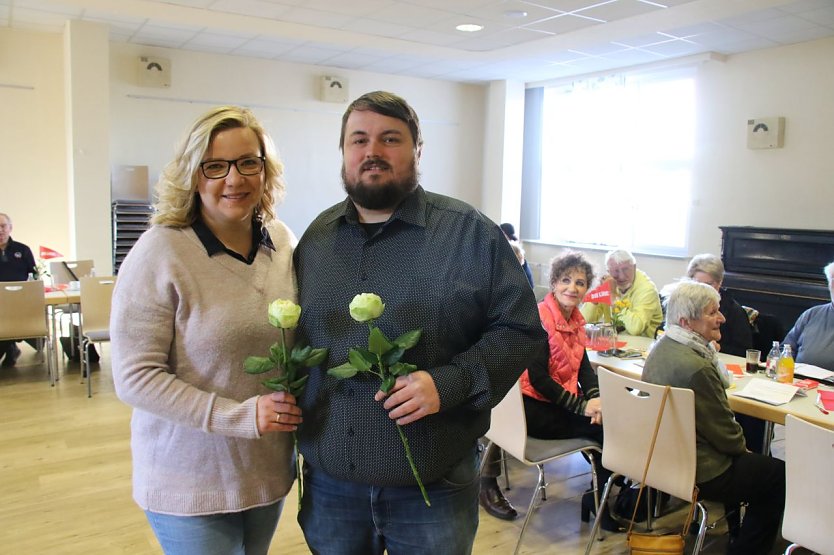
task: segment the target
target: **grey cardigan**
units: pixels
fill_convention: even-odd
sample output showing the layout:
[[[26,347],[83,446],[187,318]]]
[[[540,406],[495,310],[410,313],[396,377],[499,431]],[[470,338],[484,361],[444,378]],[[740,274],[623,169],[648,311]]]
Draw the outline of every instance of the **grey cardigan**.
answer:
[[[662,337],[652,350],[646,361],[642,375],[643,381],[693,390],[695,398],[696,438],[697,461],[696,483],[704,483],[717,477],[731,467],[733,458],[747,451],[741,426],[736,422],[716,369],[711,362],[698,354],[692,349],[667,337]]]

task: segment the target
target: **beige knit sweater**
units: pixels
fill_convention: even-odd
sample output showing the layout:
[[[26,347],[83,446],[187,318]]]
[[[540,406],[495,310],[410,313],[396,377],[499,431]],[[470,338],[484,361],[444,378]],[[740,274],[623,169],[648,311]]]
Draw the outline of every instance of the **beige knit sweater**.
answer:
[[[134,498],[142,509],[174,515],[196,515],[237,511],[278,501],[288,493],[293,480],[291,434],[272,433],[259,438],[256,423],[256,396],[270,392],[260,384],[262,377],[243,373],[243,360],[250,355],[264,356],[281,335],[267,320],[267,303],[277,298],[296,299],[297,291],[291,259],[295,238],[285,225],[278,223],[268,228],[277,251],[261,247],[251,266],[223,253],[210,257],[192,229],[152,228],[142,235],[121,266],[113,299],[111,327],[113,373],[116,391],[120,399],[134,407],[131,428]]]

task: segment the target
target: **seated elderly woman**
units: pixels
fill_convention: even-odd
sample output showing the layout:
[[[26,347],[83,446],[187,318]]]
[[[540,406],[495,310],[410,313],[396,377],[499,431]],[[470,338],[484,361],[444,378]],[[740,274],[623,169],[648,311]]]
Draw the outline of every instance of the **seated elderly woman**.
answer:
[[[698,282],[709,285],[719,292],[720,297],[719,310],[726,320],[720,327],[721,336],[720,351],[726,353],[742,357],[746,357],[746,350],[753,348],[753,330],[745,310],[730,294],[722,285],[724,277],[724,265],[720,258],[712,254],[699,254],[692,258],[687,269],[686,276]]]
[[[830,262],[824,269],[832,302],[810,308],[800,315],[794,326],[785,337],[784,343],[791,345],[796,362],[807,363],[830,370],[834,370],[834,262]]]
[[[584,329],[585,321],[578,308],[594,278],[593,268],[581,253],[567,251],[551,261],[550,282],[551,291],[539,305],[539,315],[548,334],[548,349],[544,349],[520,378],[529,436],[541,439],[561,439],[579,437],[587,437],[602,443],[602,413],[597,378],[586,353],[587,338]],[[497,449],[490,445],[482,474],[482,486],[481,503],[490,514],[495,514],[489,505],[490,501],[503,499],[503,495],[497,489],[496,477],[499,471],[496,458]],[[595,511],[593,494],[590,490],[582,498],[582,521],[588,521],[591,513]],[[595,458],[598,486],[601,491],[610,474]],[[605,530],[618,531],[620,527],[607,512],[601,522]]]
[[[720,328],[725,319],[719,310],[720,294],[708,285],[684,279],[674,286],[666,300],[666,333],[657,343],[647,358],[642,375],[647,382],[694,390],[695,401],[697,467],[696,481],[701,499],[723,502],[725,506],[735,507],[747,502],[743,524],[736,530],[731,530],[731,539],[726,553],[768,553],[775,541],[784,509],[785,487],[785,467],[783,461],[747,451],[742,430],[734,418],[725,390],[729,384],[718,363],[717,353],[711,342],[721,340]]]

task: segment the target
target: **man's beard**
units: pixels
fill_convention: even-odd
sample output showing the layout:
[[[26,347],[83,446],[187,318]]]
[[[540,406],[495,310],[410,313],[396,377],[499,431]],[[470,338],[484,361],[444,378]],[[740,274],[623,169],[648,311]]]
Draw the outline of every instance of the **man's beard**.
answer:
[[[349,179],[343,162],[341,173],[344,189],[354,203],[365,209],[372,210],[394,209],[416,189],[419,183],[419,176],[416,167],[412,166],[411,170],[406,176],[399,180],[392,180],[385,183],[369,184],[362,182],[361,178],[354,180]],[[375,160],[366,164],[372,163],[380,166],[384,169],[391,169],[385,162]]]

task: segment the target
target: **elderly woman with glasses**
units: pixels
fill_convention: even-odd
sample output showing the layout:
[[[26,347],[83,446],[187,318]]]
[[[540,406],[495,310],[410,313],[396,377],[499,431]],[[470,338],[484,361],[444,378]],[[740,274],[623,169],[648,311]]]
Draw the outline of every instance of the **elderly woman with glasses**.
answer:
[[[699,254],[692,258],[687,269],[686,276],[695,281],[709,285],[719,292],[720,298],[719,310],[726,320],[720,327],[721,334],[720,351],[726,353],[742,357],[746,357],[746,350],[753,348],[753,330],[746,312],[743,308],[722,285],[724,277],[724,265],[720,258],[711,254]]]
[[[287,393],[268,393],[258,378],[243,373],[246,356],[268,353],[277,336],[267,317],[268,302],[281,298],[295,302],[296,288],[292,263],[294,236],[275,216],[275,204],[283,193],[282,166],[267,132],[248,109],[221,106],[207,112],[194,123],[157,183],[158,200],[152,227],[141,236],[121,266],[112,304],[111,330],[114,383],[118,397],[135,408],[131,422],[134,499],[145,512],[165,554],[266,554],[294,476],[291,433],[302,420],[295,398]]]
[[[723,502],[726,507],[737,507],[742,503],[747,503],[743,524],[736,530],[732,530],[727,554],[768,553],[775,541],[784,508],[785,484],[785,469],[783,461],[747,451],[741,426],[735,420],[725,391],[729,384],[727,375],[721,369],[713,343],[721,339],[720,329],[725,320],[719,309],[720,295],[712,286],[690,280],[684,280],[672,286],[666,301],[666,333],[657,343],[646,360],[642,377],[647,382],[694,390],[695,401],[697,467],[696,478],[700,498]]]

